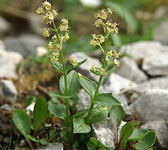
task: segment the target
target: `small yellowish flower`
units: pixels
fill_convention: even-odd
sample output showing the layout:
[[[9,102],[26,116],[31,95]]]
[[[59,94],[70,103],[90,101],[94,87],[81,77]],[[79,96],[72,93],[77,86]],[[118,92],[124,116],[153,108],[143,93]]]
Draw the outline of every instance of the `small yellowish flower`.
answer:
[[[103,22],[101,19],[97,19],[99,20],[96,20],[94,24],[96,28],[97,27],[100,27],[101,24],[102,26]]]
[[[63,25],[68,25],[68,20],[63,18],[61,21]]]
[[[114,59],[114,63],[116,66],[120,66],[120,61],[119,63],[118,59]]]
[[[36,12],[38,15],[42,15],[44,12],[43,8],[41,7],[39,7],[36,11]]]
[[[104,9],[100,11],[96,14],[96,16],[99,20],[100,19],[106,20],[107,19],[107,15],[108,15],[105,9]]]
[[[42,3],[42,7],[46,9],[48,12],[51,8],[51,4],[48,2],[46,1]]]
[[[44,38],[48,38],[50,36],[49,31],[49,29],[47,28],[43,28],[42,33]]]
[[[57,59],[59,56],[59,52],[53,52],[53,54]]]
[[[56,44],[56,48],[55,46],[56,49],[54,50],[60,50],[61,49],[61,45],[60,44]]]
[[[112,51],[113,50],[107,52],[107,57],[112,58],[114,55]]]
[[[49,42],[48,45],[48,50],[51,51],[54,47],[53,42]]]
[[[106,10],[108,14],[112,14],[112,10],[109,8],[106,9]]]
[[[66,34],[62,37],[63,42],[67,42],[68,41],[70,37],[69,37],[68,33],[64,33]]]
[[[52,10],[51,12],[53,15],[55,19],[58,15],[58,13],[54,10]]]
[[[58,57],[52,56],[51,55],[50,60],[52,63],[56,63],[58,61]]]
[[[55,43],[57,40],[57,38],[56,33],[53,37],[52,35],[52,39]]]
[[[59,27],[60,31],[65,32],[68,30],[68,25],[62,25],[62,23]]]
[[[74,56],[70,56],[69,61],[70,61],[70,65],[71,64],[74,66],[78,65],[78,63],[75,57]]]
[[[90,42],[91,47],[92,46],[96,46],[97,44],[97,40],[96,42],[93,38]]]
[[[96,71],[97,69],[96,65],[94,64],[91,69],[91,70]]]

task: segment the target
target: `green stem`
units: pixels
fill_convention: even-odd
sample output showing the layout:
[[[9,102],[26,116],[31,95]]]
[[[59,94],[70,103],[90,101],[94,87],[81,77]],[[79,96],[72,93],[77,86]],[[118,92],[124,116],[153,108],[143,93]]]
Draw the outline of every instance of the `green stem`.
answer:
[[[96,88],[96,89],[93,99],[91,99],[91,104],[88,115],[87,114],[86,120],[87,124],[91,124],[91,120],[90,122],[91,118],[91,115],[95,104],[93,102],[96,96],[98,95],[100,86],[102,82],[103,76],[100,76],[97,87]],[[104,55],[103,54],[102,68],[105,68],[106,64],[106,60],[107,48],[107,41],[108,35],[107,37],[108,33],[106,31],[105,36],[105,46],[104,50],[103,48],[100,44],[99,46],[101,49]]]
[[[64,57],[62,47],[62,40],[61,40],[59,35],[58,30],[56,27],[55,23],[53,22],[54,29],[59,43],[61,46],[60,54],[60,58],[63,68],[64,83],[65,85],[65,93],[66,97],[68,95],[68,91],[67,78],[67,69],[64,61]],[[73,138],[72,131],[72,125],[70,117],[69,108],[69,103],[68,99],[64,99],[66,107],[66,114],[65,121],[65,125],[68,131],[68,139],[67,137],[69,145],[71,146]]]

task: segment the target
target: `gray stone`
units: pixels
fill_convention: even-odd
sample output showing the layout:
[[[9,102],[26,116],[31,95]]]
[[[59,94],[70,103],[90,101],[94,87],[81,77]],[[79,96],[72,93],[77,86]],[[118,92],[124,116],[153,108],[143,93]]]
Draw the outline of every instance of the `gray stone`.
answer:
[[[125,58],[121,59],[121,64],[119,68],[118,67],[116,73],[122,76],[123,77],[124,77],[137,83],[140,83],[147,80],[147,77],[144,72],[139,69],[137,64],[136,61],[130,58]]]
[[[154,29],[153,39],[157,41],[159,41],[164,44],[167,45],[168,45],[168,29],[167,31],[168,24],[168,20],[163,22],[157,27],[156,27],[155,31]]]
[[[5,45],[6,45],[6,49],[9,51],[14,51],[20,53],[22,56],[27,57],[33,55],[35,55],[36,49],[39,46],[43,46],[44,44],[44,40],[34,35],[23,35],[16,38],[17,37],[8,37],[4,39]]]
[[[11,25],[7,20],[0,16],[0,33],[1,35],[7,33],[5,32],[9,32],[11,29]]]
[[[141,121],[142,122],[158,120],[158,119],[167,120],[168,116],[168,90],[158,89],[149,89],[145,91],[135,102],[130,105],[130,108],[134,114],[138,116],[138,117]]]
[[[8,137],[4,137],[3,140],[4,143],[9,144],[10,142],[10,138]]]
[[[142,69],[146,71],[149,75],[153,76],[162,75],[168,75],[168,51],[167,53],[161,54],[154,56],[153,56],[146,58],[145,59],[142,66]]]
[[[106,120],[99,122],[101,123],[96,123],[92,124],[93,130],[95,134],[95,137],[103,144],[107,147],[109,148],[113,148],[114,150],[115,146],[115,132],[112,124],[110,120],[110,118],[109,118],[105,119]],[[119,127],[118,137],[120,134],[121,128],[126,124],[124,123],[126,122],[122,121]]]
[[[42,26],[41,17],[39,15],[32,13],[30,13],[29,16],[29,25],[33,32],[41,36],[42,36]]]
[[[163,89],[168,89],[168,77],[158,77],[160,78],[155,78],[147,81],[140,84],[139,83],[137,87],[132,90],[135,91],[139,93],[143,93],[144,92],[148,89],[158,89],[156,88]]]
[[[39,150],[63,150],[63,145],[64,144],[60,143],[56,142],[58,143],[51,143],[47,146],[42,148],[37,149]]]
[[[167,53],[168,51],[168,47],[161,44],[161,43],[153,41],[154,42],[141,41],[139,42],[138,42],[131,44],[123,46],[122,46],[121,50],[122,54],[124,52],[132,56],[134,58],[132,59],[139,60],[143,60],[152,56],[159,56],[161,54]]]
[[[120,76],[121,75],[118,75],[114,73],[110,74],[110,75],[108,80],[107,80],[105,85],[107,89],[110,89],[112,93],[119,94],[125,93],[126,92],[137,86],[137,84],[132,81]]]
[[[13,100],[16,100],[17,96],[17,94],[18,94],[16,89],[12,81],[8,80],[0,80],[0,96],[9,98]]]
[[[6,111],[8,111],[12,110],[10,105],[6,104],[3,104],[0,108]]]
[[[0,40],[0,50],[5,50],[5,46],[4,42]]]
[[[94,132],[97,139],[103,144],[108,147],[115,148],[115,142],[114,144],[115,138],[114,131],[112,130],[114,130],[112,126],[112,124],[110,120],[111,119],[107,119],[99,123],[96,123],[92,125],[93,129]]]
[[[167,147],[168,145],[168,135],[167,137],[168,133],[168,122],[167,122],[164,120],[158,120],[154,121],[150,121],[141,126],[141,128],[153,130],[156,132],[157,139],[160,145],[160,146],[165,147]]]
[[[167,13],[168,15],[168,6],[161,6],[157,8],[154,14],[154,18],[157,19],[159,19],[164,16],[168,16]]]
[[[77,53],[73,53],[71,56],[75,57],[77,60],[79,62],[84,60],[87,59],[87,61],[83,64],[77,68],[77,71],[91,79],[97,81],[99,80],[99,76],[96,75],[90,72],[90,70],[94,64],[95,65],[98,67],[101,67],[101,65],[100,61],[94,58],[92,58],[83,53],[79,52],[75,52]]]
[[[0,67],[1,65],[0,72],[0,78],[17,78],[16,68],[16,64],[12,61],[14,60],[12,60],[7,57],[0,57]]]

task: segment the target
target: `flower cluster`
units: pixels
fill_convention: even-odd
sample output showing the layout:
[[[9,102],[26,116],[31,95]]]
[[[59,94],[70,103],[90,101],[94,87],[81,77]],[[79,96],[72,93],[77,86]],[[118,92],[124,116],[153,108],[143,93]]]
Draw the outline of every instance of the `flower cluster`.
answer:
[[[43,2],[41,6],[37,9],[36,13],[42,17],[42,21],[47,24],[51,25],[52,24],[54,28],[44,28],[42,31],[43,37],[45,38],[49,38],[51,34],[49,33],[52,31],[56,32],[55,33],[52,37],[52,41],[48,43],[49,56],[52,63],[54,63],[59,60],[59,55],[60,51],[62,48],[62,42],[67,42],[69,39],[68,28],[69,28],[68,24],[68,20],[67,19],[63,19],[62,18],[61,23],[58,28],[56,26],[54,22],[54,21],[58,14],[56,11],[51,9],[52,6],[51,5],[49,2],[45,1],[46,2]]]
[[[98,74],[102,76],[107,76],[107,72],[106,74],[105,69],[97,67],[95,66],[97,65],[93,65],[91,69],[91,71],[95,73],[96,74]]]
[[[96,12],[96,17],[97,19],[94,24],[96,28],[97,27],[98,27],[102,26],[104,29],[104,31],[106,35],[107,37],[109,33],[117,34],[118,32],[118,26],[117,28],[118,24],[117,23],[113,23],[108,20],[106,19],[108,19],[108,15],[112,14],[112,10],[108,8],[106,9],[104,9],[100,11],[97,14]],[[96,34],[92,35],[93,37],[93,38],[90,43],[91,46],[94,46],[102,44],[105,40],[106,37],[102,36],[104,35],[94,35]]]
[[[72,66],[77,66],[78,64],[78,62],[74,56],[70,56],[69,60],[70,64],[74,65]]]
[[[112,59],[115,65],[118,66],[120,65],[119,59],[120,57],[120,53],[118,51],[114,50],[111,50],[107,52],[106,59],[107,62],[111,62],[110,61],[108,61]]]

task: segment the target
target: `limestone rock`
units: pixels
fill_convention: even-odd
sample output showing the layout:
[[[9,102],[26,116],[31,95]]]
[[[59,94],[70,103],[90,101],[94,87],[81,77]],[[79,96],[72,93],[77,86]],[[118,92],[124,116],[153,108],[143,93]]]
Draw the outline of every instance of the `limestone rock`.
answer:
[[[145,91],[135,102],[130,105],[130,108],[134,114],[136,114],[141,121],[141,122],[152,121],[160,119],[167,120],[168,116],[168,90],[158,89],[149,89]]]

